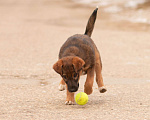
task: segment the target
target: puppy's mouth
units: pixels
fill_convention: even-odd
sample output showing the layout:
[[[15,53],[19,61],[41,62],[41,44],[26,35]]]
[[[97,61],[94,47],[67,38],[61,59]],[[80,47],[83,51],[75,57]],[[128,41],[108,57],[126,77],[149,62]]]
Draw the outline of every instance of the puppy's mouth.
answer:
[[[68,91],[70,92],[74,92],[78,91],[79,86],[79,82],[77,86],[73,86],[69,87],[68,85]]]

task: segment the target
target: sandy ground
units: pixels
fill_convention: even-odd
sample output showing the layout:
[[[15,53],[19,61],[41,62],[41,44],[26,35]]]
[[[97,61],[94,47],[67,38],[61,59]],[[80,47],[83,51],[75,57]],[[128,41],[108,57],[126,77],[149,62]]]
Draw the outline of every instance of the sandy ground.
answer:
[[[51,0],[32,0],[28,1],[20,0],[1,0],[0,3],[0,120],[49,120],[53,119],[60,120],[81,119],[94,120],[98,119],[113,120],[150,120],[150,73],[149,75],[150,67],[150,33],[150,26],[143,24],[135,24],[124,21],[120,22],[117,22],[109,20],[110,16],[107,14],[100,8],[94,31],[92,37],[97,46],[100,51],[103,64],[103,72],[104,82],[108,90],[107,93],[101,94],[98,91],[96,83],[95,82],[93,87],[94,91],[92,95],[89,96],[89,102],[83,106],[76,105],[68,106],[64,104],[66,95],[66,93],[58,91],[58,85],[61,77],[52,70],[52,65],[57,61],[59,49],[66,39],[70,36],[77,33],[84,33],[85,27],[89,16],[94,8],[90,8],[86,6],[82,6],[69,1]],[[83,88],[86,76],[82,76],[80,82],[80,87],[79,92],[83,91]]]

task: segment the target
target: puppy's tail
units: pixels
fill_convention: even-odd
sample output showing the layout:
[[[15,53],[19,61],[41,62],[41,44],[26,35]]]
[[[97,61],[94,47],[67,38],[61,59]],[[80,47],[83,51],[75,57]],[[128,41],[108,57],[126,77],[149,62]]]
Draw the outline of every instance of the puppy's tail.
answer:
[[[93,12],[89,19],[87,24],[85,33],[84,34],[89,36],[90,38],[91,36],[92,32],[94,28],[94,25],[96,20],[98,7],[93,11]]]

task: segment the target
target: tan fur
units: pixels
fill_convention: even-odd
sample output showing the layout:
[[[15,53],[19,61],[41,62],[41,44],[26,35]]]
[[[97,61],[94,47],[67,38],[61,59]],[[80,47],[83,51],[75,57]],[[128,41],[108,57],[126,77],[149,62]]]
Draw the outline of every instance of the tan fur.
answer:
[[[61,71],[62,73],[62,68],[63,62],[62,64],[63,61],[61,59],[57,61],[58,62],[54,64],[53,67],[53,68],[57,73],[62,74]]]
[[[72,61],[73,66],[74,65],[76,72],[77,72],[82,68],[85,63],[82,59],[78,57],[74,57]]]

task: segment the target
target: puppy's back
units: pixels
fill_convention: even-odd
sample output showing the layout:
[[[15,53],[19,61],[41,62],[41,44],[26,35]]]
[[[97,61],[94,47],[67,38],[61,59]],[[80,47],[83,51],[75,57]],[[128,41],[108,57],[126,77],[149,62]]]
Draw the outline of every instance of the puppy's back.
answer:
[[[96,22],[97,12],[98,8],[96,8],[91,15],[88,21],[84,35],[78,34],[72,36],[68,38],[66,42],[63,45],[60,50],[59,57],[60,60],[62,57],[73,56],[77,56],[81,58],[85,61],[85,66],[88,65],[90,65],[92,67],[95,63],[95,49],[97,49],[92,39],[90,38],[93,30],[94,28],[95,20]]]
[[[86,35],[85,35],[78,34],[74,35],[68,38],[66,42],[62,45],[61,50],[60,48],[59,59],[63,58],[61,57],[73,56],[77,56],[81,58],[85,61],[85,67],[86,65],[86,64],[90,64],[91,66],[95,64],[95,45],[93,41],[90,37]]]

